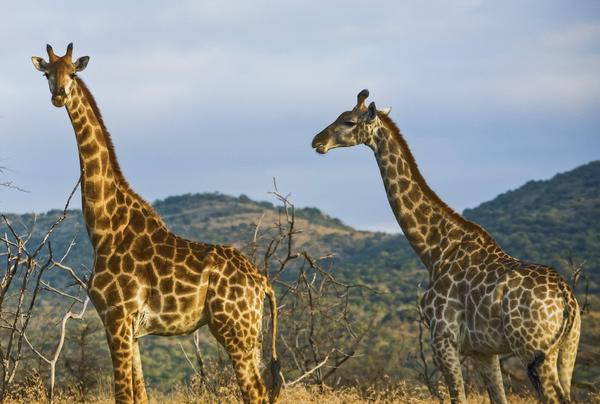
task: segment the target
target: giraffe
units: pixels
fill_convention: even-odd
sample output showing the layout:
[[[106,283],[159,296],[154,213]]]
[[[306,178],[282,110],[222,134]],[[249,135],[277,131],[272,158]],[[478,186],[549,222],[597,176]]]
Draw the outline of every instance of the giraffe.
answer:
[[[420,303],[430,329],[431,345],[436,362],[442,370],[453,403],[464,403],[466,399],[461,371],[460,354],[467,355],[475,361],[485,383],[491,402],[506,403],[498,355],[513,352],[527,367],[527,373],[541,400],[547,402],[568,402],[573,368],[576,356],[580,331],[580,314],[578,304],[567,282],[554,270],[546,266],[523,262],[508,255],[482,227],[465,219],[450,208],[432,191],[422,176],[404,138],[389,116],[390,109],[378,110],[373,102],[366,106],[368,89],[358,93],[356,106],[350,111],[343,112],[336,120],[313,138],[312,146],[321,155],[334,148],[365,144],[373,150],[380,170],[390,205],[405,236],[428,270],[429,284]]]
[[[212,334],[230,355],[244,402],[251,403],[275,402],[281,385],[280,368],[276,351],[277,310],[275,295],[269,281],[234,247],[205,244],[186,240],[170,232],[153,208],[134,191],[125,179],[119,166],[111,140],[91,91],[76,74],[86,68],[90,57],[84,56],[72,62],[73,44],[69,43],[65,56],[59,57],[48,44],[49,62],[40,57],[32,57],[33,65],[48,79],[52,104],[59,108],[65,106],[75,132],[80,160],[82,208],[88,233],[94,252],[93,272],[88,283],[88,293],[104,325],[114,370],[114,394],[117,403],[147,403],[147,397],[144,384],[138,339],[146,335],[170,336],[190,333],[207,324]],[[270,373],[265,371],[264,378],[273,377],[268,389],[259,374],[263,302],[265,294],[269,301],[271,313],[271,356]]]

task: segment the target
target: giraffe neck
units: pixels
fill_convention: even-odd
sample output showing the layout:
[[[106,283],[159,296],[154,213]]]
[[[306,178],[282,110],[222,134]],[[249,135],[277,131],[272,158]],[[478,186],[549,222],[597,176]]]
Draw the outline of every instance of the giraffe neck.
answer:
[[[450,208],[433,192],[421,175],[410,149],[393,121],[383,114],[379,114],[379,118],[382,123],[375,131],[372,145],[380,170],[390,205],[407,239],[430,272],[430,278],[434,277],[434,272],[447,261],[461,244],[467,240],[477,240],[484,245],[496,244],[490,235],[479,226],[465,219]]]
[[[82,208],[86,225],[92,244],[96,248],[105,236],[117,230],[119,226],[125,226],[128,221],[128,212],[132,206],[138,206],[146,211],[150,218],[162,224],[161,220],[146,202],[130,188],[120,169],[109,133],[105,127],[99,110],[91,93],[81,79],[77,78],[74,82],[70,99],[66,105],[67,111],[75,132],[78,147],[81,172],[81,182]]]

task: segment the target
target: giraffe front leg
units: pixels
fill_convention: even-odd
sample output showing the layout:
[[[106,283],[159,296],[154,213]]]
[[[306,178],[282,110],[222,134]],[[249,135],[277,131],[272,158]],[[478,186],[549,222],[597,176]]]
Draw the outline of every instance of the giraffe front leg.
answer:
[[[481,376],[484,382],[490,398],[490,402],[493,403],[507,404],[508,402],[506,398],[500,365],[499,355],[482,355],[478,354],[471,356],[475,363],[479,373]]]
[[[432,327],[432,333],[431,344],[434,355],[434,359],[440,368],[445,379],[449,392],[452,404],[466,403],[466,399],[460,361],[459,351],[455,339],[451,337],[450,333],[435,333],[435,327]]]
[[[112,361],[114,373],[114,385],[115,403],[129,404],[134,402],[133,387],[133,343],[131,322],[124,318],[113,318],[108,319],[105,323],[106,333]]]
[[[134,339],[132,352],[133,356],[133,364],[132,368],[133,372],[132,380],[133,388],[134,402],[137,404],[146,404],[148,401],[143,375],[141,357],[139,347],[139,343],[137,339]]]

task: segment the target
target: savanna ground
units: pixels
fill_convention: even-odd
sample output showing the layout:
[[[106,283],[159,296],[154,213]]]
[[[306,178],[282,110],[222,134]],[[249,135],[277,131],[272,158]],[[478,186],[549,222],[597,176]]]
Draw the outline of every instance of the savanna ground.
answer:
[[[423,385],[411,385],[405,382],[395,383],[363,389],[355,387],[347,387],[338,389],[300,384],[283,388],[279,402],[292,404],[307,403],[349,404],[369,402],[378,403],[412,403],[416,404],[437,402]],[[197,402],[210,403],[229,403],[242,402],[237,386],[232,379],[223,384],[213,391],[208,391],[197,378],[193,378],[190,384],[186,386],[182,385],[176,386],[171,393],[164,393],[156,391],[149,391],[149,400],[151,404],[174,403],[172,404]],[[37,375],[32,375],[29,379],[27,384],[16,390],[6,398],[5,403],[9,404],[16,403],[48,403],[47,392],[43,381]],[[54,403],[71,404],[78,402],[97,404],[113,403],[110,380],[102,381],[97,391],[83,399],[76,389],[59,391]],[[508,393],[508,402],[516,404],[532,403],[536,401],[534,396],[528,393]],[[473,392],[466,397],[469,404],[490,403],[487,394]],[[574,396],[576,402],[600,403],[600,394],[585,393]],[[449,402],[448,396],[444,395],[444,402]]]

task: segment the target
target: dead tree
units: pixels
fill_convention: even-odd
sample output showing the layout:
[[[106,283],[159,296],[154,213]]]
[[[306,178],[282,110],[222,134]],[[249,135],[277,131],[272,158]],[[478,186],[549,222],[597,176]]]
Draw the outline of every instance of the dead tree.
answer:
[[[80,182],[78,181],[68,198],[61,216],[47,229],[39,242],[32,242],[35,225],[35,217],[32,225],[22,233],[18,231],[5,214],[0,215],[0,225],[5,228],[4,232],[0,237],[0,259],[3,267],[0,279],[0,332],[2,336],[0,340],[0,403],[5,396],[8,388],[14,379],[22,359],[22,353],[23,343],[26,342],[25,334],[33,315],[34,308],[39,291],[45,287],[41,276],[48,270],[55,267],[66,268],[63,263],[72,248],[72,243],[60,259],[56,260],[50,239],[53,232],[66,218],[69,204]],[[72,275],[79,279],[73,271]]]
[[[69,376],[75,381],[75,385],[81,401],[86,402],[88,395],[99,383],[98,373],[105,369],[106,361],[107,357],[97,350],[99,339],[103,342],[102,338],[104,333],[101,323],[97,320],[96,316],[89,316],[86,314],[78,323],[75,328],[67,334],[67,340],[64,344],[68,344],[64,354],[65,362],[64,366]]]
[[[280,193],[275,183],[275,190],[271,193],[280,204],[276,222],[264,225],[264,213],[259,219],[252,239],[242,249],[261,272],[268,276],[278,295],[278,343],[285,374],[293,376],[293,380],[283,382],[288,386],[303,382],[311,382],[318,385],[337,385],[341,380],[335,377],[344,364],[360,355],[361,344],[376,320],[360,318],[358,307],[363,307],[366,300],[365,295],[382,293],[366,285],[341,282],[335,277],[333,265],[333,253],[315,257],[309,252],[296,246],[295,238],[302,230],[297,228],[295,208],[289,197]],[[202,382],[203,388],[215,392],[215,380],[206,380],[210,372],[206,372],[200,351],[197,331],[194,336],[195,363],[180,343],[180,347],[188,363]]]
[[[581,311],[581,315],[589,312],[591,308],[589,297],[589,279],[584,269],[586,262],[584,261],[579,264],[575,264],[571,250],[569,250],[567,261],[567,265],[568,271],[570,275],[571,287],[575,291],[579,284],[583,281],[584,289],[584,293],[583,298],[578,300],[584,300],[580,303]]]
[[[56,365],[62,351],[67,331],[66,328],[67,322],[71,319],[82,319],[89,303],[89,296],[83,301],[77,299],[82,305],[80,311],[74,312],[70,309],[63,317],[61,323],[61,331],[55,348],[50,357],[46,356],[33,346],[27,337],[25,331],[23,330],[23,336],[25,341],[31,350],[41,359],[49,365],[50,369],[49,395],[48,398],[50,403],[54,403],[54,395],[56,375]]]
[[[294,237],[303,230],[297,228],[295,208],[288,195],[280,194],[275,183],[272,194],[280,204],[277,220],[269,228],[263,225],[264,216],[259,220],[253,238],[244,249],[261,271],[268,276],[278,291],[279,329],[280,354],[284,357],[283,362],[287,373],[295,376],[294,380],[286,381],[287,386],[307,380],[319,385],[335,385],[340,381],[333,378],[346,362],[358,356],[361,343],[373,325],[374,319],[359,318],[358,306],[364,306],[367,293],[382,293],[366,285],[346,283],[337,279],[334,273],[333,253],[315,258],[310,252],[296,246]]]

